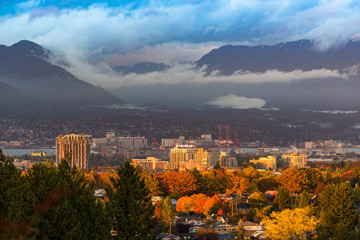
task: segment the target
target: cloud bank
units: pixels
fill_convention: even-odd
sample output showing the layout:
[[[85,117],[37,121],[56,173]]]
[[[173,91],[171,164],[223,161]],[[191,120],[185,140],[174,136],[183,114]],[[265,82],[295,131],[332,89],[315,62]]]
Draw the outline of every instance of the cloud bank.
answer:
[[[226,96],[221,96],[209,102],[208,104],[223,108],[245,109],[252,108],[260,108],[264,106],[266,102],[265,100],[258,98],[249,98],[232,94],[230,94]]]
[[[112,71],[110,67],[104,63],[98,65],[94,65],[90,63],[82,63],[77,66],[75,63],[66,68],[80,79],[85,79],[89,82],[95,85],[99,85],[107,89],[118,88],[126,86],[145,86],[159,84],[171,85],[174,84],[198,84],[221,83],[240,83],[244,84],[265,83],[286,83],[299,80],[329,78],[348,79],[348,73],[341,73],[337,70],[319,69],[308,71],[296,70],[289,72],[283,72],[276,70],[271,70],[261,73],[244,72],[239,71],[230,76],[223,76],[219,74],[216,71],[209,75],[206,74],[206,65],[200,69],[195,69],[193,64],[177,64],[174,66],[163,72],[154,72],[146,74],[132,74],[122,75]]]
[[[207,46],[231,43],[266,44],[273,44],[284,41],[297,40],[303,38],[311,39],[317,42],[319,49],[325,49],[340,45],[359,34],[360,24],[360,2],[356,0],[267,0],[234,0],[174,1],[155,0],[149,1],[50,1],[31,0],[25,1],[4,2],[0,14],[0,32],[7,33],[2,35],[1,42],[8,45],[23,39],[32,40],[73,61],[102,60],[109,58],[111,60],[118,59],[121,64],[133,64],[136,59],[149,59],[152,55],[156,60],[171,63],[186,60],[191,55],[195,58],[200,57],[208,50]],[[166,54],[171,45],[180,55],[184,49],[190,52],[181,58],[175,54]],[[188,44],[200,47],[204,45],[203,51],[193,48],[192,53]],[[125,60],[129,56],[129,63]]]

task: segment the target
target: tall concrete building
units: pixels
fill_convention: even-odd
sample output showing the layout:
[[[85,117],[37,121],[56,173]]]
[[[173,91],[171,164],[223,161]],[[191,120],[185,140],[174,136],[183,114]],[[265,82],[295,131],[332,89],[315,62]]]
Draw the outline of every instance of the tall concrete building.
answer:
[[[87,169],[89,164],[90,148],[90,139],[89,141],[90,135],[69,134],[63,135],[59,135],[56,140],[56,164],[60,163],[62,159],[68,160],[71,167],[75,166],[78,168]]]
[[[170,168],[171,170],[175,170],[180,168],[180,162],[185,161],[193,160],[195,159],[195,155],[197,151],[197,150],[194,146],[190,145],[179,145],[171,149],[170,156]]]
[[[258,159],[254,159],[250,160],[250,163],[254,163],[258,169],[269,169],[276,170],[277,167],[276,162],[276,158],[273,156],[269,156],[265,157],[261,157]]]
[[[285,154],[281,156],[282,160],[282,164],[284,168],[303,168],[307,166],[307,157],[302,154],[298,154],[294,152],[295,153],[289,154]]]

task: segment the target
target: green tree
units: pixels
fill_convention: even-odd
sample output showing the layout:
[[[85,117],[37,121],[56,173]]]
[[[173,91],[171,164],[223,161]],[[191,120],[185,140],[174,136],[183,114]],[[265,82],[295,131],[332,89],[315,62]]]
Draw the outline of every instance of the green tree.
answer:
[[[288,191],[285,188],[281,187],[280,187],[277,192],[273,204],[274,209],[277,210],[281,211],[286,209],[290,209],[292,206],[292,200],[290,196]]]
[[[42,239],[106,239],[110,237],[110,233],[111,227],[110,220],[106,214],[104,206],[101,200],[96,199],[93,195],[95,187],[95,183],[86,179],[84,172],[75,168],[70,168],[66,161],[62,161],[59,165],[57,170],[51,163],[43,164],[34,164],[26,177],[32,191],[36,197],[37,203],[34,208],[35,210],[31,224],[37,229],[37,238]]]
[[[34,229],[31,228],[25,220],[31,216],[33,207],[35,200],[33,193],[31,192],[27,183],[21,176],[21,172],[13,163],[13,159],[5,157],[0,148],[0,239],[31,239],[31,235],[34,233]]]
[[[162,219],[165,223],[167,227],[168,225],[170,228],[170,234],[172,231],[172,224],[174,221],[175,216],[170,197],[168,195],[164,200],[162,200],[160,205],[161,207],[161,211]]]
[[[298,208],[304,208],[310,205],[311,199],[312,199],[312,195],[305,190],[300,196],[296,198],[295,203],[295,207]]]
[[[321,225],[318,230],[320,239],[324,239],[335,235],[336,234],[335,230],[337,229],[346,232],[354,232],[355,227],[358,221],[358,216],[357,209],[355,205],[354,193],[349,183],[343,183],[339,184],[332,184],[327,186],[324,192],[320,195],[319,200],[319,205],[321,210],[320,215]]]
[[[154,239],[153,229],[155,228],[157,220],[154,216],[154,208],[151,201],[150,192],[146,186],[144,179],[142,179],[139,172],[127,161],[124,166],[120,166],[117,170],[118,179],[110,178],[114,188],[106,187],[106,193],[109,199],[108,204],[107,203],[109,214],[113,222],[113,228],[116,232],[116,239]]]

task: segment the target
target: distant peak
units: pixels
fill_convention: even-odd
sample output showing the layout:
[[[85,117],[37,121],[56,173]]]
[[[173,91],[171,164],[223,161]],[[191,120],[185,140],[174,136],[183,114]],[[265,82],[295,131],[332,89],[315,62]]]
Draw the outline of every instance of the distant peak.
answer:
[[[10,48],[17,51],[19,53],[29,54],[30,53],[36,56],[41,56],[45,54],[46,52],[46,50],[41,46],[31,41],[27,40],[22,40],[12,45]]]
[[[31,41],[27,40],[22,40],[12,45],[11,47],[20,47],[35,48],[42,48],[41,46]]]

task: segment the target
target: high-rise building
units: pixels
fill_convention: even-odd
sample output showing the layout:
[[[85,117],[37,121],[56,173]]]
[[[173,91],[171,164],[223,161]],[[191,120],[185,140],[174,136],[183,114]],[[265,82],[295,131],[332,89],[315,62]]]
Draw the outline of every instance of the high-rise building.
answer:
[[[261,157],[258,159],[254,159],[250,160],[250,163],[254,163],[258,169],[269,169],[276,170],[277,167],[276,162],[276,158],[273,156],[269,156],[265,157]]]
[[[302,168],[306,167],[307,163],[307,157],[302,154],[298,154],[294,152],[295,153],[289,154],[285,154],[281,156],[282,160],[282,164],[284,168]]]
[[[56,163],[59,164],[62,159],[68,160],[71,167],[75,166],[78,168],[86,169],[88,168],[90,152],[90,144],[89,135],[81,135],[71,133],[73,134],[59,135],[56,140]]]
[[[197,151],[197,150],[194,146],[190,145],[179,145],[171,149],[170,156],[170,168],[171,170],[175,170],[180,168],[180,162],[185,161],[193,160],[195,159],[195,155]]]

